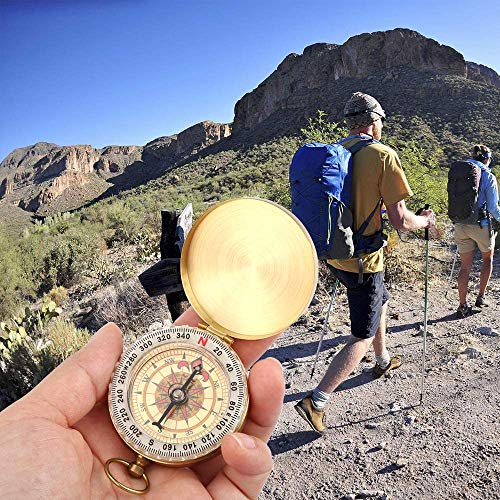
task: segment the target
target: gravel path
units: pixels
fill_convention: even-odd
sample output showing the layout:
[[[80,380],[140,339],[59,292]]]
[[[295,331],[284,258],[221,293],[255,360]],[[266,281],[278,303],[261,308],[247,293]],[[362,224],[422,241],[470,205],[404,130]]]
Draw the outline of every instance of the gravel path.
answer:
[[[261,495],[262,499],[338,499],[342,498],[411,499],[500,498],[499,475],[499,406],[500,254],[496,251],[495,268],[489,291],[490,307],[462,320],[456,320],[454,313],[458,303],[456,287],[450,291],[448,301],[445,297],[447,279],[434,275],[430,287],[427,369],[423,404],[419,406],[422,354],[423,284],[401,284],[391,289],[387,342],[390,352],[403,354],[403,366],[386,377],[373,381],[370,370],[374,360],[364,361],[332,397],[327,407],[328,433],[322,437],[313,433],[292,406],[317,384],[334,354],[346,342],[349,332],[347,301],[344,291],[338,295],[313,382],[310,374],[329,298],[325,290],[318,290],[317,302],[301,320],[283,334],[267,355],[277,357],[283,365],[287,387],[282,415],[269,444],[274,456],[274,470]],[[471,298],[477,289],[477,280],[471,282]],[[474,274],[477,278],[479,262],[476,262]]]

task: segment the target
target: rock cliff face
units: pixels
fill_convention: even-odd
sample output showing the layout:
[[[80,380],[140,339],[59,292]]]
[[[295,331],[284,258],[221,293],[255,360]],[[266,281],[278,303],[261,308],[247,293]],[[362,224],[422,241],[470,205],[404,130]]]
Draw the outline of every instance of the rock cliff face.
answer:
[[[406,29],[396,29],[389,31],[364,34],[352,37],[342,45],[319,43],[306,47],[302,55],[289,54],[272,74],[253,91],[245,95],[236,103],[233,134],[251,130],[277,111],[296,108],[313,93],[330,89],[339,81],[355,80],[366,80],[381,75],[397,77],[399,69],[412,70],[465,77],[499,86],[499,77],[494,71],[488,68],[466,63],[462,55],[453,48],[443,45],[414,31]]]
[[[7,156],[0,165],[0,197],[27,210],[42,213],[50,213],[52,209],[57,210],[75,208],[85,202],[108,191],[114,192],[145,182],[167,170],[175,163],[230,135],[230,125],[206,121],[195,125],[176,135],[158,138],[144,146],[108,146],[101,149],[96,149],[89,145],[69,146],[60,146],[50,143],[38,143],[32,146],[17,149]],[[74,196],[79,190],[81,195]]]
[[[0,198],[1,198],[10,194],[13,192],[13,180],[7,177],[2,180],[2,181],[0,185]]]
[[[500,77],[495,71],[488,67],[483,65],[472,62],[467,61],[466,64],[467,74],[467,78],[472,80],[491,84],[499,88],[500,88]]]
[[[205,121],[192,126],[180,133],[176,135],[160,137],[148,143],[144,148],[144,154],[145,158],[153,158],[157,160],[161,160],[170,159],[171,161],[175,158],[179,159],[184,158],[197,153],[206,147],[227,137],[231,134],[231,126],[228,124],[215,123],[211,121]]]

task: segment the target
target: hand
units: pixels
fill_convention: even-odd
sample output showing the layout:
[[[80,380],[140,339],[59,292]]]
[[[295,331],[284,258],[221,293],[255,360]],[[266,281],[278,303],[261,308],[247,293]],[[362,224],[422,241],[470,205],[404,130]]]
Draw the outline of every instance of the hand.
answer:
[[[2,466],[0,489],[4,498],[44,499],[49,498],[133,498],[112,484],[105,475],[103,465],[109,458],[120,457],[133,462],[135,455],[120,439],[110,420],[107,403],[108,386],[114,367],[122,352],[122,337],[119,328],[113,324],[107,324],[96,333],[87,346],[60,365],[27,395],[0,413],[0,462]],[[284,390],[284,382],[280,364],[275,359],[266,359],[255,364],[251,371],[249,379],[250,406],[243,432],[225,436],[222,441],[221,454],[188,468],[172,468],[156,464],[148,465],[146,470],[151,482],[151,489],[143,498],[207,499],[212,498],[257,498],[272,469],[272,456],[266,444],[276,424],[282,405]],[[233,345],[247,368],[270,346],[276,337],[253,341],[236,340]],[[201,320],[191,308],[177,320],[176,324],[197,325]],[[122,480],[133,487],[142,488],[143,484],[123,475]]]
[[[423,228],[429,229],[434,228],[436,225],[436,215],[432,209],[425,210],[425,209],[421,211],[419,215],[427,219],[427,225]]]
[[[420,215],[427,218],[427,225],[425,228],[429,230],[429,238],[433,240],[438,240],[442,238],[441,232],[436,225],[436,215],[433,210],[429,209],[430,210],[422,210]]]

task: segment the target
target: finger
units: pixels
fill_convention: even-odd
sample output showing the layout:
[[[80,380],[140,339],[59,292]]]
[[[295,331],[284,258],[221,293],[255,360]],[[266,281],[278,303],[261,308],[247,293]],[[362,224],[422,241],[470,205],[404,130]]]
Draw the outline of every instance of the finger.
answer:
[[[266,442],[270,437],[275,427],[280,415],[283,404],[285,386],[282,368],[281,364],[274,358],[267,358],[255,364],[250,373],[249,380],[249,388],[250,406],[243,432],[254,436]]]
[[[50,374],[34,389],[26,396],[20,400],[19,404],[25,405],[33,415],[49,418],[62,425],[71,426],[92,410],[95,405],[107,392],[114,367],[122,351],[122,337],[120,329],[113,323],[108,323],[95,334],[86,346],[66,360]]]
[[[226,464],[223,468],[209,484],[207,489],[213,499],[232,498],[257,498],[273,467],[271,452],[266,444],[257,438],[241,433],[236,433],[224,437],[221,448],[223,458]]]
[[[283,405],[284,389],[284,379],[281,364],[273,358],[268,358],[255,364],[250,373],[249,380],[249,387],[250,405],[245,424],[242,431],[246,434],[251,435],[265,442],[269,439],[274,429],[279,417]],[[221,455],[193,467],[203,483],[207,484],[225,464]]]
[[[252,366],[272,344],[279,336],[281,334],[278,334],[268,338],[256,340],[242,340],[236,339],[232,346],[237,353],[246,368]],[[197,327],[199,323],[203,322],[202,318],[198,315],[192,307],[191,307],[181,315],[174,323],[175,326],[185,325]]]

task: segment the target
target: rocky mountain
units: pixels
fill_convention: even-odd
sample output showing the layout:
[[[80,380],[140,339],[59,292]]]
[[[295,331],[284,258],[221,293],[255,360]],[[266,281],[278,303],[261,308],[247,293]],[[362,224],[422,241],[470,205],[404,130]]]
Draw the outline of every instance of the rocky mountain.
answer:
[[[285,58],[273,73],[254,90],[246,94],[236,103],[233,130],[234,135],[256,134],[257,130],[263,136],[289,131],[301,124],[318,109],[325,110],[331,117],[341,120],[344,103],[352,92],[360,90],[370,93],[380,99],[389,116],[397,114],[407,117],[434,115],[441,118],[450,126],[455,126],[467,119],[467,113],[479,102],[486,102],[485,112],[497,123],[499,117],[500,77],[495,71],[482,65],[466,61],[462,55],[453,48],[443,45],[412,30],[399,28],[383,32],[367,33],[352,37],[342,45],[318,43],[305,48],[302,55],[292,53]],[[470,135],[480,131],[478,126]]]
[[[398,28],[390,31],[360,34],[351,38],[341,45],[318,43],[305,48],[302,55],[290,54],[278,65],[277,69],[254,90],[244,95],[236,104],[233,124],[220,124],[207,121],[199,123],[176,135],[160,137],[143,146],[109,146],[98,150],[88,146],[59,146],[45,142],[14,150],[0,165],[0,219],[6,215],[2,207],[17,210],[44,215],[79,207],[92,201],[144,183],[160,176],[181,162],[189,161],[193,155],[242,144],[247,145],[287,134],[296,134],[319,109],[328,113],[330,119],[341,120],[344,103],[352,92],[360,90],[372,94],[381,101],[388,114],[388,132],[403,139],[410,138],[444,148],[445,158],[465,153],[472,142],[483,141],[495,149],[500,148],[500,133],[495,125],[500,122],[500,76],[491,68],[465,60],[456,50],[408,29]]]
[[[177,162],[230,135],[230,125],[205,121],[191,127],[176,135],[160,137],[143,146],[107,146],[98,150],[89,145],[65,146],[41,142],[32,146],[16,149],[6,157],[0,165],[0,197],[4,203],[17,206],[24,210],[41,215],[76,208],[98,197],[116,193],[123,189],[143,183],[159,175]]]

